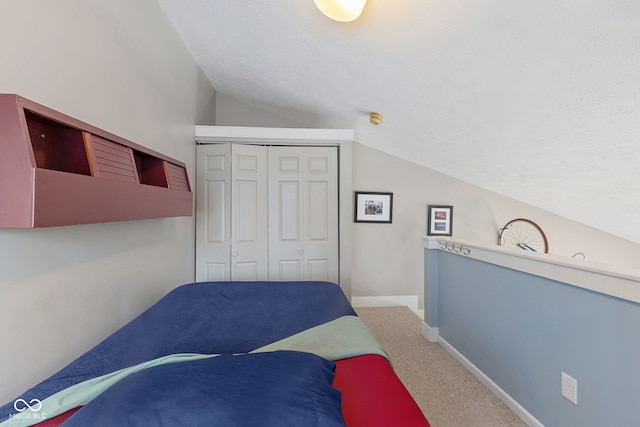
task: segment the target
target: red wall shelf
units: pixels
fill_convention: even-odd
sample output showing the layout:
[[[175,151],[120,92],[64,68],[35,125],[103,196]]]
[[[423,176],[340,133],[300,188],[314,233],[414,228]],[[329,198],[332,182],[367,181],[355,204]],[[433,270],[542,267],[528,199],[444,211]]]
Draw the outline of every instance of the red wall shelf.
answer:
[[[0,228],[23,228],[57,226],[192,215],[193,197],[184,163],[97,128],[14,94],[0,94]]]

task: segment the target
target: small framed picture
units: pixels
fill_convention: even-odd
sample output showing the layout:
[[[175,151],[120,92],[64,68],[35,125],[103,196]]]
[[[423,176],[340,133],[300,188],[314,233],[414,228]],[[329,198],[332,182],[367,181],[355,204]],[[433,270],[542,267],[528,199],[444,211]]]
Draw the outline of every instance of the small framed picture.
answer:
[[[392,223],[392,213],[393,193],[379,192],[361,192],[355,191],[355,207],[354,222],[385,223]]]
[[[428,205],[427,224],[427,236],[433,236],[437,235],[444,236],[452,236],[452,226],[453,206],[442,206]]]

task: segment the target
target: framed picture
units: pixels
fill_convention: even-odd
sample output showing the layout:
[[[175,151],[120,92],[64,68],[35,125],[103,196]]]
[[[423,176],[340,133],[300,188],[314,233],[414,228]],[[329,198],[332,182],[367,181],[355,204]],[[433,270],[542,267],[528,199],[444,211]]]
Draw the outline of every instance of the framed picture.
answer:
[[[392,223],[392,213],[393,193],[377,192],[359,192],[355,191],[355,209],[354,222],[385,223]]]
[[[428,205],[427,226],[427,236],[433,236],[437,235],[444,236],[452,236],[452,226],[453,206],[442,206]]]

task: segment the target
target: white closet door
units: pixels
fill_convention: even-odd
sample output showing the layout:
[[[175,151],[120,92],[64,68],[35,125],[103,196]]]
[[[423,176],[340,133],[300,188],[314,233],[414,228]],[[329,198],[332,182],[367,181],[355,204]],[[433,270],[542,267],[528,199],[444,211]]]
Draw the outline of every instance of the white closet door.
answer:
[[[269,237],[268,228],[268,192],[267,147],[263,146],[232,144],[232,191],[231,242],[231,280],[238,281],[245,281],[268,280],[269,274],[268,252],[269,248],[268,241]]]
[[[294,280],[325,280],[339,283],[338,254],[338,204],[337,147],[281,147],[275,146],[269,148],[269,227],[270,231],[269,248],[269,280],[296,281]]]
[[[196,200],[196,281],[243,281],[268,280],[268,223],[267,148],[260,146],[229,144],[198,145]]]
[[[230,194],[231,184],[230,179],[231,149],[229,144],[197,145],[196,203],[196,281],[224,281],[231,280],[231,269],[230,258],[231,236],[230,222],[231,214]]]

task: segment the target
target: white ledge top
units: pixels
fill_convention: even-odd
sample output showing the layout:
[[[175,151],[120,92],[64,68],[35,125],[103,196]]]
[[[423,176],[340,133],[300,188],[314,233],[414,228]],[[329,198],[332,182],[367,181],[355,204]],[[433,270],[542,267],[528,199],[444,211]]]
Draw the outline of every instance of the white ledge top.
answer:
[[[486,245],[443,237],[430,236],[423,238],[424,248],[432,250],[439,250],[497,265],[558,281],[589,290],[640,304],[640,270],[596,263],[586,260],[581,260],[550,254],[532,252],[495,245]]]
[[[302,128],[279,128],[257,127],[212,126],[206,126],[196,125],[195,132],[196,141],[201,143],[214,142],[260,142],[264,143],[275,142],[280,142],[304,144],[325,143],[348,141],[353,141],[355,132],[353,129],[324,129]]]

